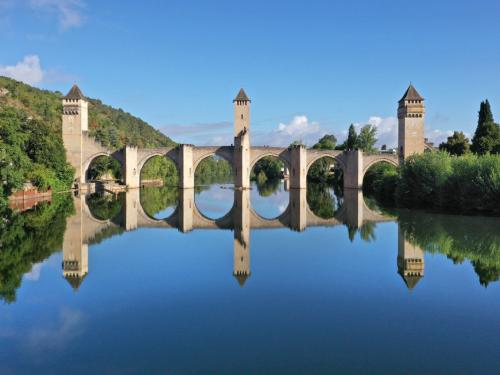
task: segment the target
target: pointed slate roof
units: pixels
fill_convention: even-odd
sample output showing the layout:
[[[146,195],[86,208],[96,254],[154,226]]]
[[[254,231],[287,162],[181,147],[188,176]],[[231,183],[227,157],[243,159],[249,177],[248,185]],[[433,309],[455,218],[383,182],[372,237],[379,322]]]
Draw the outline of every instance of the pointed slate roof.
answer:
[[[82,283],[87,274],[86,274],[82,276],[70,275],[66,275],[65,278],[71,286],[75,292],[76,291],[77,291]]]
[[[236,97],[233,101],[233,102],[238,101],[246,101],[251,102],[251,101],[248,97],[243,88],[241,88]]]
[[[424,100],[424,99],[417,91],[411,83],[403,96],[400,100],[400,102],[406,100]]]
[[[85,99],[85,98],[78,86],[75,84],[64,98],[67,99],[74,100]]]
[[[233,275],[239,283],[240,287],[243,287],[246,281],[250,275],[251,274],[233,274]]]
[[[405,275],[401,273],[400,274],[401,276],[405,282],[409,290],[412,290],[420,280],[422,277],[423,276],[415,275]]]

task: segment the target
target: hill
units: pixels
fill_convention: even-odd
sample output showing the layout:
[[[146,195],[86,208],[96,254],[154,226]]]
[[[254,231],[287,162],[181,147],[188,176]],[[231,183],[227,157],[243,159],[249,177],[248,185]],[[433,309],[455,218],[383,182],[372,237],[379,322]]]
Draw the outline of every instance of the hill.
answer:
[[[42,90],[8,78],[0,76],[0,209],[6,205],[5,197],[22,187],[25,181],[29,181],[40,190],[52,189],[58,191],[70,188],[73,177],[73,169],[67,162],[62,137],[62,121],[61,117],[62,107],[62,93]],[[173,141],[140,119],[121,110],[105,105],[97,99],[89,99],[89,133],[106,146],[113,148],[120,148],[127,144],[142,147],[158,147],[176,145]]]
[[[142,120],[122,110],[103,104],[100,100],[88,98],[89,102],[89,134],[99,140],[103,145],[115,148],[121,148],[126,144],[141,147],[159,147],[175,145],[172,140]],[[39,89],[0,75],[0,107],[11,107],[24,111],[27,116],[44,123],[55,133],[60,134],[62,125],[61,118],[62,106],[61,101],[63,93]]]

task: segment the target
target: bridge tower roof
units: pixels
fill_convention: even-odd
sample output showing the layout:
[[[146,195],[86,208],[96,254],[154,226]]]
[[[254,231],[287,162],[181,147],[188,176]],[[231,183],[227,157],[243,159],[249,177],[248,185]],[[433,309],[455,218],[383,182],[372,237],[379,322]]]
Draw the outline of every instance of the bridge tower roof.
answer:
[[[85,278],[88,275],[86,274],[82,275],[84,276],[72,275],[66,275],[65,278],[71,286],[75,292],[76,291],[77,291]]]
[[[64,98],[67,99],[72,100],[76,100],[85,99],[84,95],[83,94],[77,85],[76,84],[72,86],[72,87],[68,93]]]
[[[412,290],[420,280],[422,277],[423,276],[415,275],[405,275],[402,273],[400,273],[400,274],[403,279],[409,290]]]
[[[243,287],[246,281],[250,275],[251,274],[243,273],[239,273],[237,274],[233,274],[236,279],[241,287]]]
[[[237,95],[233,101],[234,102],[238,101],[242,101],[251,102],[251,101],[248,97],[243,88],[241,88],[238,93]]]
[[[410,83],[409,87],[408,88],[401,99],[398,101],[401,102],[405,100],[424,100],[424,99],[418,92],[412,84]]]

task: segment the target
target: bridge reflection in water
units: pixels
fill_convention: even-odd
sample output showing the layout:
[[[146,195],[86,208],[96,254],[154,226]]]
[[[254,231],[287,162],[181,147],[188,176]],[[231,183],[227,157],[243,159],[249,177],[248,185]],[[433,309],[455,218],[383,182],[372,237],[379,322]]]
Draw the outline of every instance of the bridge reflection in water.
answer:
[[[182,232],[187,232],[198,229],[232,230],[234,234],[233,249],[233,274],[242,286],[251,273],[250,256],[250,230],[281,228],[289,228],[295,231],[302,231],[309,227],[319,226],[324,227],[343,225],[353,229],[358,229],[369,223],[396,221],[395,217],[384,215],[367,207],[361,189],[348,189],[344,191],[343,203],[333,218],[325,219],[314,214],[309,207],[306,197],[307,189],[290,189],[288,207],[281,215],[274,219],[263,218],[252,208],[250,200],[250,190],[234,190],[234,201],[231,210],[220,219],[210,219],[200,212],[195,203],[195,189],[179,189],[178,207],[168,218],[161,220],[156,219],[147,214],[141,205],[140,196],[140,189],[131,189],[124,194],[121,213],[112,219],[104,220],[94,217],[87,202],[88,195],[78,194],[74,196],[75,214],[67,218],[67,224],[63,244],[63,275],[74,288],[78,288],[88,273],[88,246],[97,238],[114,227],[127,231],[131,231],[141,228],[175,228]],[[406,240],[404,231],[398,229],[398,246],[397,267],[407,286],[412,289],[424,274],[424,258],[422,249]]]

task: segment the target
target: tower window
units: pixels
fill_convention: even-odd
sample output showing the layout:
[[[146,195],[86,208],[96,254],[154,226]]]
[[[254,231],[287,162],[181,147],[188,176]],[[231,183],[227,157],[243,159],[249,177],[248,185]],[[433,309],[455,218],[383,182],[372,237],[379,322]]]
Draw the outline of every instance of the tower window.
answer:
[[[245,118],[244,117],[242,113],[241,115],[241,119]]]

